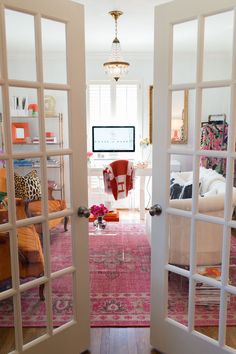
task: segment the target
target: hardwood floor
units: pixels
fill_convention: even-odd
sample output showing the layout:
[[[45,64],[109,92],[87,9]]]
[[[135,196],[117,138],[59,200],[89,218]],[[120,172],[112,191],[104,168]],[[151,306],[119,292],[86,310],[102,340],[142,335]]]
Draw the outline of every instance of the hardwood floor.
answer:
[[[159,352],[151,348],[149,342],[149,328],[91,328],[91,345],[89,353],[94,354],[150,354],[159,353]],[[6,354],[14,349],[14,328],[0,328],[0,354]],[[46,332],[44,328],[23,328],[24,342],[26,343],[40,336]],[[236,327],[228,327],[226,334],[226,344],[236,350]],[[199,327],[195,329],[203,334],[208,336],[217,340],[218,334],[218,327]],[[121,211],[121,218],[122,222],[138,222],[138,212],[133,212],[129,213],[126,211]],[[0,320],[0,327],[1,325],[1,318]],[[52,352],[47,354],[53,354]],[[186,354],[190,353],[182,353]]]
[[[149,328],[92,328],[91,331],[91,354],[153,354],[158,352],[154,350],[150,347],[149,340]]]
[[[158,354],[159,352],[151,348],[149,342],[149,328],[91,328],[91,346],[89,351],[83,354]],[[6,354],[14,349],[14,328],[0,328],[0,354]],[[24,328],[24,336],[25,342],[37,337],[44,333],[44,330],[39,328]],[[227,330],[226,344],[232,348],[236,349],[236,327],[229,327]],[[212,338],[217,339],[217,327],[199,327],[195,329]],[[43,353],[46,354],[54,354],[52,353]],[[182,353],[186,354],[190,353]]]

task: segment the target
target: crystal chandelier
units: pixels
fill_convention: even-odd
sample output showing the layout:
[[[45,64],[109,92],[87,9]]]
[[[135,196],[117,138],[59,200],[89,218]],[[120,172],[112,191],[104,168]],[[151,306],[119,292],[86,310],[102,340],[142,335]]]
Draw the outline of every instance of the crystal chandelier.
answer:
[[[121,53],[121,48],[119,39],[117,37],[117,19],[124,13],[121,11],[110,11],[109,14],[114,18],[115,22],[115,37],[112,43],[111,53],[109,58],[108,61],[103,64],[106,73],[117,81],[119,80],[119,78],[127,73],[130,64],[127,62],[123,61]]]

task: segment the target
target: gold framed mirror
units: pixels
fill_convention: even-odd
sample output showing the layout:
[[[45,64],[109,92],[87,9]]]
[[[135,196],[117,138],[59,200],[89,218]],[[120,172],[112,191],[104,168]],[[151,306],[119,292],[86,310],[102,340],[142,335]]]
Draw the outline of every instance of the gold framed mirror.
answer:
[[[153,105],[153,86],[151,86],[153,85],[149,86],[149,123],[148,121],[149,125],[149,131],[148,129],[149,135],[149,141],[151,145],[152,143],[152,127]]]
[[[173,91],[172,96],[172,102],[171,125],[171,144],[188,144],[188,110],[189,90],[181,90],[179,91]],[[152,123],[153,109],[153,86],[149,86],[149,140],[152,144],[152,131],[153,127]]]
[[[189,94],[188,90],[182,90],[178,91],[173,91],[172,94],[172,103],[171,126],[171,143],[174,144],[187,144],[188,142],[188,98]]]

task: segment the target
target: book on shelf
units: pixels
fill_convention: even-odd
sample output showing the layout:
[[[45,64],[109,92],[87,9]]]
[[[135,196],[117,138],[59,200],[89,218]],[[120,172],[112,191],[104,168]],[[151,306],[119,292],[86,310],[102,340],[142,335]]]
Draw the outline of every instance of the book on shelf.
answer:
[[[20,160],[14,160],[14,165],[15,167],[20,166],[18,167],[25,166],[31,166],[33,165],[32,160],[22,159],[18,159]]]
[[[46,143],[57,143],[57,139],[54,135],[54,137],[46,137]]]
[[[57,137],[55,136],[51,136],[53,137],[46,137],[45,140],[47,144],[51,144],[50,143],[52,144],[57,143]],[[32,143],[37,144],[39,144],[39,137],[35,137],[32,139]]]

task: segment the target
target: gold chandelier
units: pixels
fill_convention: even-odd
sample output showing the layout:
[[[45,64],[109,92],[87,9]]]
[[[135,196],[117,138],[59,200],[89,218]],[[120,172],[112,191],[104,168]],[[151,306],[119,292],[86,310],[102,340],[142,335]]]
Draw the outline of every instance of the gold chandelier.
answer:
[[[123,61],[123,59],[121,53],[121,48],[119,39],[117,37],[117,20],[123,13],[122,11],[118,11],[114,10],[116,11],[110,11],[109,14],[114,18],[115,22],[115,37],[112,43],[111,53],[109,58],[108,61],[103,64],[106,73],[117,81],[119,80],[119,78],[126,74],[127,74],[130,63]]]

